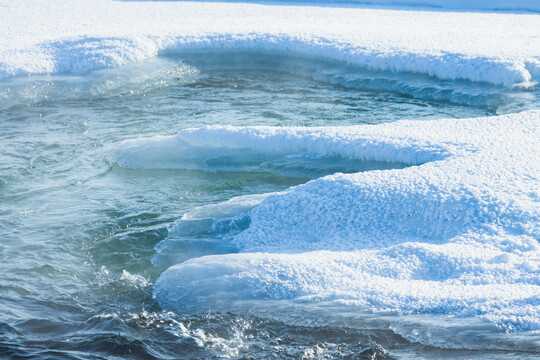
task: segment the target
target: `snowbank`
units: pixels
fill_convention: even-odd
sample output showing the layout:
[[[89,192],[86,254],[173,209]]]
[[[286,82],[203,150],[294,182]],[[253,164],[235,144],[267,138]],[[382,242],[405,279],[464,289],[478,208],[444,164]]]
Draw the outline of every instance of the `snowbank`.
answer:
[[[180,53],[188,51],[213,50],[227,51],[234,50],[292,53],[344,62],[375,70],[416,72],[448,80],[463,79],[507,86],[530,86],[538,79],[540,64],[540,41],[536,41],[540,32],[540,15],[528,14],[468,13],[367,9],[346,7],[244,4],[234,3],[179,2],[118,2],[103,0],[89,2],[73,1],[51,1],[37,2],[21,0],[16,2],[0,1],[0,23],[4,24],[0,31],[0,78],[42,73],[79,73],[101,68],[117,66],[155,56],[160,53]]]
[[[186,142],[218,152],[232,148],[288,153],[308,151],[315,154],[348,158],[401,162],[416,165],[401,169],[330,175],[267,197],[249,213],[250,227],[234,236],[232,242],[242,253],[197,258],[172,267],[163,273],[155,287],[155,297],[162,306],[178,310],[227,310],[236,302],[248,300],[291,300],[297,302],[325,302],[354,305],[372,311],[389,311],[410,314],[426,313],[452,315],[460,318],[483,319],[505,330],[540,331],[540,244],[540,191],[538,184],[540,171],[538,142],[540,121],[539,111],[511,115],[473,119],[426,121],[403,121],[387,124],[329,128],[211,127],[183,131],[174,137],[130,141],[120,146],[116,155],[120,164],[141,149],[146,149],[176,142]],[[225,210],[240,200],[223,204]],[[161,155],[166,158],[172,152],[170,148]],[[203,210],[221,213],[213,207]]]

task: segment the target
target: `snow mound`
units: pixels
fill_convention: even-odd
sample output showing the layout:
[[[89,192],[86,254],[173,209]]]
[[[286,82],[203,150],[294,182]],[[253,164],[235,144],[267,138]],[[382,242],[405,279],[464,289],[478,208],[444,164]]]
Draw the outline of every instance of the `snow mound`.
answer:
[[[147,140],[138,144],[144,149],[150,143],[185,141],[219,151],[224,148],[246,147],[253,150],[290,153],[307,151],[326,156],[407,163],[415,166],[399,169],[330,175],[267,197],[249,212],[250,223],[247,229],[233,236],[232,244],[242,253],[200,257],[174,266],[163,273],[155,285],[155,298],[163,307],[176,310],[225,311],[246,300],[260,301],[285,300],[297,303],[327,303],[358,307],[367,311],[449,315],[457,318],[482,320],[508,331],[540,331],[540,214],[539,111],[509,115],[463,120],[403,121],[386,124],[328,128],[214,127],[185,130],[175,137]]]

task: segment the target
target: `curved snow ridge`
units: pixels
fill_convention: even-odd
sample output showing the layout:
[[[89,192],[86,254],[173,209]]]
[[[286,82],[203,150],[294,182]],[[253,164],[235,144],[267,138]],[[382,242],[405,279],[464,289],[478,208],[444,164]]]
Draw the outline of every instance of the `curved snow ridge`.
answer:
[[[297,55],[341,62],[377,71],[406,72],[418,73],[435,77],[444,80],[467,80],[475,82],[485,82],[493,85],[531,87],[534,80],[526,66],[527,62],[534,62],[537,58],[515,59],[506,59],[501,57],[473,56],[457,52],[445,51],[422,51],[393,47],[368,47],[333,36],[324,36],[313,34],[308,36],[304,35],[297,36],[289,33],[255,33],[239,34],[222,34],[215,36],[205,36],[175,39],[168,47],[163,49],[164,52],[177,52],[199,50],[250,51],[262,51],[270,54]]]
[[[271,55],[279,54],[304,56],[339,62],[376,71],[407,72],[427,75],[443,80],[465,80],[509,87],[517,86],[525,88],[531,88],[538,79],[532,76],[526,64],[533,64],[537,59],[506,59],[447,52],[416,52],[404,49],[368,48],[355,44],[315,35],[307,37],[297,36],[284,33],[238,33],[229,34],[190,36],[180,36],[169,38],[138,36],[96,38],[84,37],[78,39],[43,43],[27,48],[0,54],[0,79],[23,75],[61,73],[78,74],[100,69],[120,66],[153,57],[160,53],[179,54],[186,52],[215,50],[220,51],[253,51],[267,53]]]
[[[293,134],[298,131],[308,134],[305,139],[315,144],[321,136],[312,132],[324,133],[338,143],[342,135],[351,142],[341,148],[347,154],[358,152],[357,156],[364,154],[394,156],[409,154],[404,148],[409,144],[413,156],[423,150],[435,160],[419,166],[396,170],[376,171],[328,176],[268,198],[251,212],[251,226],[234,239],[236,246],[243,251],[297,252],[319,250],[354,250],[364,248],[378,248],[408,241],[420,241],[430,243],[444,243],[457,236],[470,232],[481,234],[515,233],[537,238],[540,228],[538,220],[540,216],[538,183],[539,173],[537,140],[539,120],[538,111],[513,115],[475,119],[420,122],[403,121],[390,124],[323,130],[289,130]],[[355,150],[354,132],[380,139],[372,143],[361,137]],[[392,152],[377,145],[385,141],[393,145]],[[269,143],[280,144],[278,140],[268,137]],[[447,154],[438,157],[433,154]],[[246,138],[242,143],[250,143]],[[400,161],[408,160],[401,156]]]
[[[167,141],[188,139],[199,146],[248,146],[259,149],[306,150],[351,156],[381,156],[394,160],[401,155],[400,160],[420,160],[414,155],[423,150],[423,164],[402,169],[327,176],[270,196],[249,212],[250,224],[246,230],[233,236],[232,242],[241,253],[197,258],[169,268],[156,282],[154,296],[164,308],[180,310],[224,311],[243,300],[291,300],[297,302],[330,302],[342,305],[346,313],[348,303],[372,311],[395,311],[406,314],[442,314],[465,318],[482,319],[506,330],[540,331],[540,226],[539,147],[540,112],[526,112],[512,115],[460,120],[411,121],[337,128],[245,128],[215,127],[187,130]]]
[[[412,122],[402,121],[394,124],[399,124],[402,131],[398,137],[391,128],[396,126],[375,125],[344,127],[304,127],[286,128],[261,126],[257,127],[207,126],[195,129],[186,129],[173,136],[160,136],[124,141],[111,151],[110,159],[122,167],[148,169],[198,169],[209,170],[206,160],[192,161],[193,157],[201,156],[203,159],[230,154],[240,159],[246,156],[247,151],[255,153],[294,154],[309,154],[331,158],[341,158],[365,161],[374,161],[415,165],[443,159],[450,155],[463,152],[468,146],[457,146],[453,143],[436,143],[433,136],[414,137],[421,132],[410,126]],[[432,122],[425,122],[426,126]]]

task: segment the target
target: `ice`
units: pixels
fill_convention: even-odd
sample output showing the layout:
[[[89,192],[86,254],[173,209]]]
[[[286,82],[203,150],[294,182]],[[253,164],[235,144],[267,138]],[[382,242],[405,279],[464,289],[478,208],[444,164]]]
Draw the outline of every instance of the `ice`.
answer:
[[[191,129],[187,129],[174,136],[161,136],[150,138],[127,140],[110,151],[110,159],[123,167],[141,169],[170,169],[201,170],[215,172],[255,172],[276,174],[289,177],[314,178],[338,172],[352,172],[382,169],[402,168],[411,163],[404,160],[389,161],[383,157],[367,158],[348,157],[331,151],[322,151],[316,148],[302,148],[302,143],[298,143],[292,151],[287,151],[287,147],[280,147],[281,140],[271,145],[273,136],[267,136],[267,145],[251,144],[248,138],[239,133],[229,139],[220,139],[218,132],[224,130],[223,136],[227,137],[231,135],[226,128],[213,128],[212,137],[204,138],[206,133]]]
[[[86,76],[70,75],[59,75],[53,76],[45,75],[29,77],[25,79],[18,78],[6,79],[0,83],[0,111],[20,104],[32,104],[56,101],[88,99],[100,99],[110,97],[119,97],[129,95],[140,95],[156,89],[174,85],[185,84],[192,82],[197,78],[198,71],[194,68],[170,59],[155,58],[143,62],[126,65],[120,68],[111,68],[94,71],[91,75]]]
[[[233,253],[237,252],[236,247],[230,241],[231,236],[238,233],[248,227],[250,219],[246,214],[266,198],[274,193],[265,194],[258,194],[238,196],[222,203],[200,206],[189,211],[169,227],[167,237],[156,246],[156,253],[152,259],[153,264],[161,268],[166,268],[175,264],[183,262],[192,258],[207,255]]]
[[[233,217],[246,213],[254,207],[258,205],[269,196],[275,193],[267,193],[265,194],[256,194],[240,196],[235,197],[223,203],[207,205],[195,208],[183,215],[182,220],[190,220],[212,218],[210,219]]]

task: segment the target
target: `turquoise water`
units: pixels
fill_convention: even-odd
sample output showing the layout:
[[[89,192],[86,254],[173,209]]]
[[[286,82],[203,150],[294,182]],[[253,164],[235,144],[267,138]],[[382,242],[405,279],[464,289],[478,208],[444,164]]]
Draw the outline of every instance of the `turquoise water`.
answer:
[[[279,191],[326,174],[384,168],[390,165],[305,156],[290,161],[278,155],[255,155],[213,159],[203,157],[207,170],[129,170],[110,162],[108,154],[121,140],[156,135],[171,135],[184,128],[215,124],[291,126],[319,126],[376,123],[406,119],[462,118],[517,111],[537,106],[537,91],[511,90],[465,82],[444,82],[416,75],[375,73],[334,63],[317,62],[295,57],[271,57],[265,54],[205,54],[161,57],[138,64],[79,75],[60,75],[10,79],[0,82],[0,270],[0,356],[16,358],[61,358],[86,359],[109,358],[291,358],[310,357],[391,358],[473,357],[532,358],[534,354],[506,352],[443,350],[410,343],[389,330],[356,330],[339,327],[303,327],[253,317],[228,314],[175,314],[163,311],[152,301],[152,283],[174,260],[156,260],[156,246],[168,235],[167,227],[194,207],[226,201],[236,196]],[[235,251],[233,247],[218,248],[193,241],[176,250],[183,259],[206,254]],[[272,165],[263,169],[257,165],[263,161]]]

